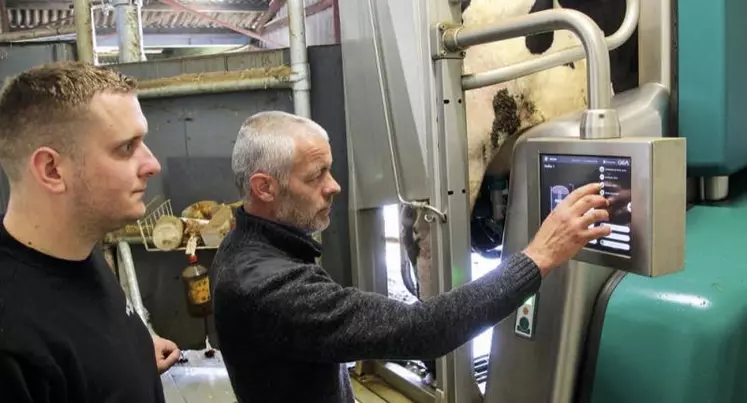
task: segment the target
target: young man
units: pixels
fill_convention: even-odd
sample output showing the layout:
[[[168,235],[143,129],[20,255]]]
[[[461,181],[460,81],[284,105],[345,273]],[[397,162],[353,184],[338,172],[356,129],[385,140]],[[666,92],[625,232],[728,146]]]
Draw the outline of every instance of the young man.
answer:
[[[280,112],[265,112],[249,118],[241,128],[234,147],[232,164],[237,183],[244,195],[244,205],[236,211],[236,228],[223,240],[213,265],[215,320],[221,348],[239,402],[260,402],[353,403],[354,399],[347,371],[342,363],[366,359],[413,359],[436,358],[453,350],[512,313],[530,296],[538,291],[542,277],[577,253],[589,241],[606,235],[610,232],[605,226],[588,229],[591,223],[608,219],[607,200],[598,195],[599,185],[588,185],[573,192],[553,211],[524,251],[504,259],[500,268],[475,281],[423,302],[410,305],[379,295],[337,285],[315,261],[322,251],[309,234],[327,228],[333,196],[342,189],[330,174],[332,159],[328,137],[324,129],[312,121]]]
[[[136,83],[133,79],[104,68],[76,62],[62,62],[29,70],[8,81],[0,97],[0,163],[10,182],[10,199],[0,227],[0,398],[4,402],[164,402],[159,372],[168,369],[178,358],[179,351],[171,341],[151,337],[144,324],[127,302],[115,276],[95,247],[105,234],[143,216],[146,210],[142,199],[148,178],[160,172],[160,165],[143,141],[147,131],[147,125],[136,96]]]

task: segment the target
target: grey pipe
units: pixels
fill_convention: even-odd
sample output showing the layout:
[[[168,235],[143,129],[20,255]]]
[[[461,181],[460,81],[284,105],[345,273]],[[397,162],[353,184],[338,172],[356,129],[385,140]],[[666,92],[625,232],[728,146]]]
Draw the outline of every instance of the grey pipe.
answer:
[[[204,94],[223,93],[227,92],[249,90],[262,90],[274,88],[288,88],[292,86],[292,81],[290,77],[286,76],[282,77],[267,77],[244,79],[238,79],[214,82],[202,82],[198,81],[189,83],[139,89],[138,96],[141,99],[171,97]]]
[[[308,61],[308,53],[306,37],[305,13],[305,5],[303,0],[287,0],[286,5],[288,14],[289,28],[289,38],[291,69],[291,74],[293,82],[292,88],[294,107],[294,114],[311,119],[310,82],[310,69]],[[312,236],[316,241],[322,244],[322,238],[321,233],[317,232]]]
[[[608,138],[620,138],[620,124],[615,110],[611,108],[612,91],[609,55],[603,33],[591,18],[578,11],[564,9],[543,11],[512,19],[502,23],[476,27],[459,27],[446,30],[443,35],[443,43],[446,50],[452,52],[463,50],[471,46],[562,29],[566,29],[574,33],[581,42],[588,59],[587,78],[587,110],[583,113],[580,129],[580,137],[585,139]]]
[[[585,57],[584,49],[578,46],[540,57],[485,72],[464,75],[462,79],[462,86],[465,91],[505,82],[565,64],[581,60]],[[626,6],[625,17],[619,29],[613,34],[605,39],[609,51],[614,50],[621,46],[630,38],[637,27],[640,15],[640,0],[626,0]]]
[[[588,104],[590,109],[609,109],[611,104],[610,67],[609,56],[603,33],[591,18],[578,11],[564,9],[562,10],[547,10],[508,20],[497,25],[493,24],[476,27],[461,27],[447,30],[444,34],[444,45],[447,51],[458,51],[476,45],[562,29],[570,30],[579,38],[588,57],[587,79],[589,84],[588,91]]]
[[[94,64],[98,64],[95,48],[96,42],[93,21],[93,17],[92,0],[74,0],[74,11],[75,23],[76,43],[78,56],[78,60]]]
[[[120,281],[125,283],[123,285],[126,291],[129,300],[132,304],[135,311],[141,318],[151,334],[155,334],[150,323],[149,315],[142,301],[142,297],[140,291],[130,246],[127,242],[118,242],[117,249],[118,265],[120,272]]]
[[[287,0],[287,6],[289,25],[290,56],[291,66],[291,73],[293,80],[292,88],[294,104],[294,113],[302,117],[311,118],[310,86],[308,57],[307,48],[305,22],[305,6],[303,0]]]
[[[118,54],[120,63],[127,63],[145,61],[145,55],[143,41],[141,10],[141,5],[139,0],[113,0],[113,4],[115,11],[116,20],[115,20],[118,39]]]

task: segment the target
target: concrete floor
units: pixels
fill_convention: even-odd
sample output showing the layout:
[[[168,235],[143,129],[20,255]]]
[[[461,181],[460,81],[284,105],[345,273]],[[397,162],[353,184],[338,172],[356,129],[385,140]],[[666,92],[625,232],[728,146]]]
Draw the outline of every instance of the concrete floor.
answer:
[[[205,356],[205,350],[188,350],[183,352],[183,356],[189,360],[184,363],[177,363],[168,371],[161,376],[167,403],[233,403],[237,401],[233,393],[229,378],[220,352],[216,351],[214,356],[210,358]]]
[[[229,378],[220,352],[216,350],[214,356],[209,358],[205,356],[205,350],[189,350],[183,352],[183,357],[188,358],[187,362],[175,364],[172,368],[161,376],[167,403],[233,403],[237,401],[233,393]],[[360,403],[411,403],[411,401],[392,389],[375,377],[366,377],[362,379],[351,378],[356,397],[356,401]]]

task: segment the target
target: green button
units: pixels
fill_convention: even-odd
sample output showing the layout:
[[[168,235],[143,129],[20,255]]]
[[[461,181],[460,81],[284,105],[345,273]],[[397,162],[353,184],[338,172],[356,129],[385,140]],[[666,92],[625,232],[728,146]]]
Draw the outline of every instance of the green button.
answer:
[[[530,334],[531,332],[529,328],[529,322],[527,318],[525,317],[521,317],[519,321],[519,323],[517,327],[517,330],[523,333]]]

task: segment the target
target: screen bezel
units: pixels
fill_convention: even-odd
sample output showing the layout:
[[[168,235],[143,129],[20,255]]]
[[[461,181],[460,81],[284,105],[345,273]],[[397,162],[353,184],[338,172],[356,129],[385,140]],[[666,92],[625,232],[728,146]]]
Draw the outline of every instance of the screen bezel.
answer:
[[[651,143],[638,140],[628,142],[623,139],[607,140],[593,140],[540,138],[527,140],[527,192],[529,234],[534,235],[541,225],[540,184],[541,154],[555,154],[585,156],[603,156],[631,158],[631,201],[633,208],[631,219],[631,241],[630,257],[619,254],[596,250],[585,247],[573,257],[574,260],[629,271],[631,267],[646,267],[651,258],[649,249],[643,247],[652,243],[651,213],[653,193],[651,175],[652,170],[651,157]]]

